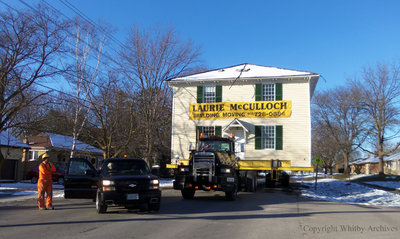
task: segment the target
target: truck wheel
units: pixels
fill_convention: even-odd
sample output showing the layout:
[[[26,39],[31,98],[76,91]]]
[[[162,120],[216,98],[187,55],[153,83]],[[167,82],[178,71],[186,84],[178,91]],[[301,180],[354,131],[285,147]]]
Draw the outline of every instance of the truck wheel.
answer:
[[[195,194],[195,190],[190,188],[188,189],[182,189],[181,192],[183,198],[186,199],[193,199]]]
[[[97,213],[101,214],[106,212],[107,210],[107,205],[101,200],[101,196],[100,192],[98,192],[96,198],[96,209]]]
[[[257,190],[257,183],[256,178],[253,172],[248,172],[246,178],[246,187],[248,192],[256,192]]]
[[[153,204],[149,204],[148,209],[149,207],[149,211],[159,211],[160,209],[160,203],[151,203]]]
[[[227,201],[235,201],[237,197],[237,194],[238,188],[236,184],[235,187],[230,191],[225,192],[225,197]]]

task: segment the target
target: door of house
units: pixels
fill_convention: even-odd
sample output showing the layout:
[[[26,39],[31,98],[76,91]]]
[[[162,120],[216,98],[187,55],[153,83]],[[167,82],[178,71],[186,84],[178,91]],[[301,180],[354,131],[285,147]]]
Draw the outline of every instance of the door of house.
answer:
[[[243,129],[236,129],[230,131],[235,134],[235,149],[236,157],[240,158],[240,160],[244,160],[245,158],[245,148],[246,142],[245,133]]]

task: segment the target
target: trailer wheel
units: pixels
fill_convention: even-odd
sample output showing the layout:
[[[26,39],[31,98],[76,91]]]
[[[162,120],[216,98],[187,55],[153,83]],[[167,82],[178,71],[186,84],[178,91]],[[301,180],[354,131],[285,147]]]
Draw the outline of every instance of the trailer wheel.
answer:
[[[186,199],[193,199],[195,194],[195,189],[189,188],[187,189],[182,189],[181,192],[183,198]]]
[[[290,183],[290,176],[288,174],[284,173],[285,174],[282,174],[280,181],[280,182],[283,188],[284,187],[289,187]]]
[[[274,188],[275,186],[275,181],[271,180],[271,175],[269,174],[266,175],[265,187],[268,188]]]

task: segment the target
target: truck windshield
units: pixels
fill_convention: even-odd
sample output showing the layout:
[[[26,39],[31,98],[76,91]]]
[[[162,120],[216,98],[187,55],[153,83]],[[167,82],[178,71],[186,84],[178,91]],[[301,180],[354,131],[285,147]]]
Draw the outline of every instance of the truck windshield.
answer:
[[[103,166],[101,172],[104,175],[146,175],[150,173],[150,171],[147,165],[144,161],[138,160],[126,160],[120,159],[122,160],[118,160],[106,161]]]
[[[221,151],[230,152],[231,150],[231,146],[230,142],[218,141],[201,141],[198,143],[198,147],[197,150],[200,151],[213,151],[211,152]]]

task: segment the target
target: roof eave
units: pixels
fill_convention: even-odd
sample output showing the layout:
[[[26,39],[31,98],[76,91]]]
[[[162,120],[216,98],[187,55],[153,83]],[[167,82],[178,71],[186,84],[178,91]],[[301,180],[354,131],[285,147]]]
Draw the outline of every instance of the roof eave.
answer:
[[[166,83],[170,86],[189,85],[200,85],[210,83],[220,83],[225,82],[225,83],[242,82],[250,83],[255,82],[260,82],[268,80],[276,81],[289,80],[295,80],[299,79],[308,80],[316,79],[311,82],[315,82],[313,88],[314,90],[319,77],[319,75],[314,73],[310,73],[310,74],[299,75],[281,76],[263,76],[251,77],[229,78],[224,78],[202,79],[177,79],[169,81]]]

